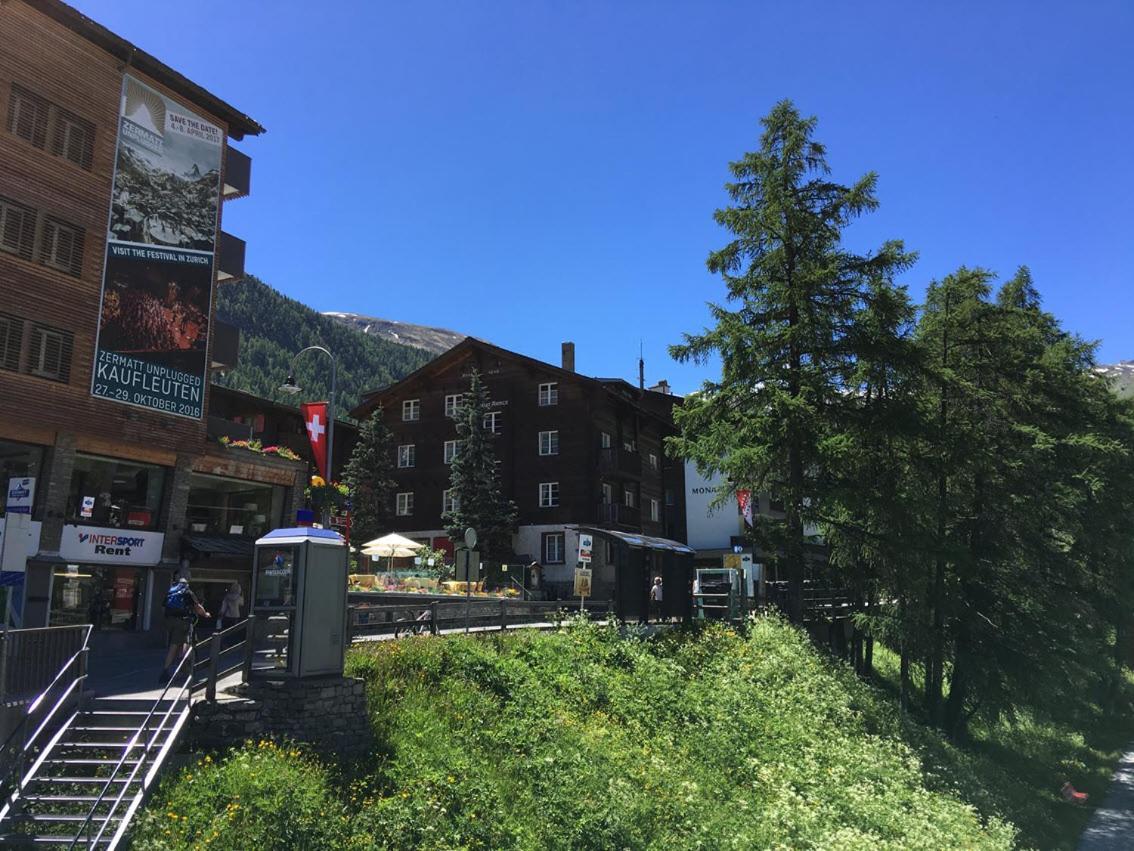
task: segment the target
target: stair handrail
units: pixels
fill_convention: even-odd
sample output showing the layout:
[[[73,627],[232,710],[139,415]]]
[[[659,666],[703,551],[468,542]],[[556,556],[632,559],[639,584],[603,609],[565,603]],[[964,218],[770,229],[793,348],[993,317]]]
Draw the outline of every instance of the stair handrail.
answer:
[[[247,681],[247,674],[251,666],[254,638],[253,627],[255,615],[250,616],[227,628],[214,632],[207,638],[197,643],[195,648],[199,651],[208,646],[209,656],[194,663],[194,675],[198,667],[209,666],[205,678],[193,684],[190,691],[191,696],[203,688],[206,692],[206,700],[210,702],[215,700],[217,681],[240,668],[245,670],[244,680]],[[238,649],[242,651],[241,661],[222,670],[218,670],[220,656],[226,653],[232,653]],[[221,647],[222,639],[244,629],[244,639],[227,647]]]
[[[83,637],[80,648],[63,665],[47,687],[42,690],[28,706],[22,718],[0,747],[0,767],[9,758],[21,734],[25,735],[19,754],[4,771],[0,779],[0,789],[8,790],[10,779],[14,774],[17,778],[14,790],[17,795],[23,788],[23,766],[28,754],[41,734],[48,728],[60,709],[77,689],[81,702],[83,683],[86,678],[86,660],[92,627],[88,623],[81,631]],[[33,716],[45,702],[48,696],[77,662],[79,666],[79,672],[71,681],[30,737],[26,736],[28,726]]]
[[[134,780],[139,769],[143,766],[157,736],[161,733],[178,702],[184,699],[192,684],[195,653],[195,643],[190,643],[189,648],[183,656],[139,727],[124,746],[122,754],[96,799],[90,808],[83,823],[79,828],[67,851],[74,849],[85,831],[89,830],[97,809],[113,785],[131,752],[140,746],[138,739],[143,737],[151,720],[165,699],[170,687],[188,661],[189,669],[184,681],[162,718],[152,737],[146,742],[141,755],[115,798],[109,811],[101,820],[101,826],[94,839],[87,842],[87,848],[96,848],[102,836]]]

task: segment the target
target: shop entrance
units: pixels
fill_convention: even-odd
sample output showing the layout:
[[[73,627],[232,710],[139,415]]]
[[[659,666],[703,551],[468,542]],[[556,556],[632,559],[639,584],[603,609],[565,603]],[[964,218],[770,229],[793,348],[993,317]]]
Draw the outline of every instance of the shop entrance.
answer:
[[[55,568],[51,589],[50,626],[91,624],[94,630],[135,631],[140,625],[143,584],[143,570],[133,567],[81,565],[66,565]]]

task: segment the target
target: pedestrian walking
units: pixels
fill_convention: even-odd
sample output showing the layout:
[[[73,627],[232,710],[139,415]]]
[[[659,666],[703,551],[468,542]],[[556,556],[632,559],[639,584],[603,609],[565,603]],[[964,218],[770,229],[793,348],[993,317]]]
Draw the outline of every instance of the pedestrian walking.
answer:
[[[220,609],[220,629],[226,629],[234,625],[240,620],[241,610],[244,604],[244,600],[240,584],[234,581],[229,587],[222,601]]]

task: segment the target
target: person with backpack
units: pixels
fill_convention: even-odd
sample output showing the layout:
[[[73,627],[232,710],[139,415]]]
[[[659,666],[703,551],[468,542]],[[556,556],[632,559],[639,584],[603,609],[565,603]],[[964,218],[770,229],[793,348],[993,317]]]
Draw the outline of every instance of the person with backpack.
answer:
[[[172,585],[167,593],[165,605],[167,646],[167,653],[161,676],[161,683],[168,682],[174,672],[172,666],[182,658],[187,651],[191,640],[192,628],[198,617],[208,619],[211,615],[199,602],[189,587],[188,579],[182,576]]]

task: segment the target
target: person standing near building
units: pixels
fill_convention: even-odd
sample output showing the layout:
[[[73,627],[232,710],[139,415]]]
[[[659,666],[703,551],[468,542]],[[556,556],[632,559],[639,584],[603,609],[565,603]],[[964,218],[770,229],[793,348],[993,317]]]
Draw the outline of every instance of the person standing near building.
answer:
[[[652,619],[660,622],[663,598],[663,586],[661,576],[655,576],[653,584],[650,589],[650,606]]]
[[[172,666],[186,654],[192,639],[193,626],[198,617],[208,619],[210,615],[199,602],[189,587],[189,582],[185,576],[181,576],[167,592],[165,609],[167,644],[167,652],[161,676],[161,683],[167,682],[175,672]]]
[[[239,620],[244,601],[240,584],[234,581],[230,586],[222,601],[220,609],[220,625],[222,629],[226,629],[236,624]]]

